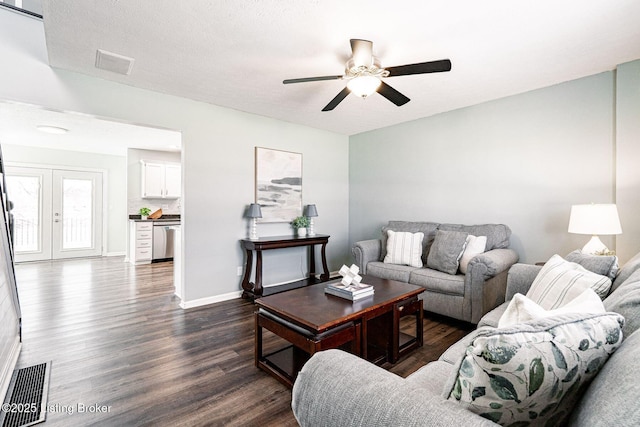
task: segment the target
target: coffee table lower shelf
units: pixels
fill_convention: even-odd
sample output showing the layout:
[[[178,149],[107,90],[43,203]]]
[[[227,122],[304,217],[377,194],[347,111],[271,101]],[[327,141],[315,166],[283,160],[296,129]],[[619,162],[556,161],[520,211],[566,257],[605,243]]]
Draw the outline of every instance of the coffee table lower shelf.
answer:
[[[263,356],[258,361],[258,367],[266,372],[276,376],[279,380],[287,385],[292,386],[298,373],[311,356],[292,345],[290,345],[279,350]]]

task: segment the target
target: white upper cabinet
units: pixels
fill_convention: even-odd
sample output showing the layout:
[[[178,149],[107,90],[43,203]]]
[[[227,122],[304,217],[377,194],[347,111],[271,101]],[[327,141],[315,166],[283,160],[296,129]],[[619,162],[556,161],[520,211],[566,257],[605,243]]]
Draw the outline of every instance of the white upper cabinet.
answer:
[[[167,163],[165,166],[165,198],[179,198],[181,195],[181,164]]]
[[[141,177],[141,198],[154,198],[175,199],[181,197],[181,165],[178,163],[167,163],[142,160]]]

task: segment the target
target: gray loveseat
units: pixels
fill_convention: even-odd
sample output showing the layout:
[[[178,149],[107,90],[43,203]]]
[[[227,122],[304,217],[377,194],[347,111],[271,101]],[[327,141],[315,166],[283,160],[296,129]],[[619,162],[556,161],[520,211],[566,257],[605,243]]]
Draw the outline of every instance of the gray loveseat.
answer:
[[[511,232],[508,226],[500,224],[466,225],[424,222],[390,221],[382,230],[381,238],[356,242],[353,246],[352,251],[361,274],[373,275],[377,277],[411,283],[426,288],[423,297],[425,310],[476,324],[484,314],[504,302],[507,272],[510,266],[518,262],[518,255],[513,249],[509,249],[509,239]],[[465,233],[476,236],[486,236],[487,240],[485,252],[476,256],[469,262],[466,274],[450,274],[427,267],[431,248],[438,230]],[[403,265],[387,263],[383,261],[387,252],[387,229],[399,232],[424,233],[422,257],[423,267],[419,268]]]
[[[292,392],[292,408],[300,426],[454,426],[497,426],[494,422],[472,412],[454,401],[445,399],[448,382],[473,339],[497,323],[515,293],[525,294],[542,267],[517,263],[509,271],[506,302],[482,318],[478,328],[452,346],[436,361],[429,363],[404,379],[350,354],[337,350],[330,350],[315,354],[299,373]],[[605,310],[623,315],[625,321],[622,330],[622,343],[608,359],[592,381],[578,391],[569,389],[580,400],[575,403],[564,425],[576,427],[640,426],[640,382],[637,378],[637,368],[640,364],[640,293],[640,253],[621,268],[614,281],[611,294],[604,300]]]

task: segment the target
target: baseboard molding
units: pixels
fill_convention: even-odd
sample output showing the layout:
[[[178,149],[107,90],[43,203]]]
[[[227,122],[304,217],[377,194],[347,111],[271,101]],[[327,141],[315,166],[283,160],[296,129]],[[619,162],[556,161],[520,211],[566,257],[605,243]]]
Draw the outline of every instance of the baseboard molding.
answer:
[[[109,252],[105,255],[108,257],[122,256],[126,256],[126,252],[124,251],[120,252]]]
[[[234,299],[241,298],[242,291],[235,291],[228,293],[224,294],[190,301],[181,301],[179,305],[184,309],[188,309],[198,307]]]
[[[18,336],[16,336],[10,353],[8,359],[8,363],[3,366],[0,375],[0,402],[4,402],[9,385],[20,353],[21,345],[22,345]]]
[[[207,305],[230,300],[234,299],[241,298],[242,294],[242,291],[235,291],[228,293],[224,294],[190,301],[181,301],[179,305],[182,309],[188,309]],[[338,271],[330,272],[330,277],[338,276],[339,275]],[[272,284],[265,287],[273,286],[277,285]],[[284,282],[285,284],[290,282]]]

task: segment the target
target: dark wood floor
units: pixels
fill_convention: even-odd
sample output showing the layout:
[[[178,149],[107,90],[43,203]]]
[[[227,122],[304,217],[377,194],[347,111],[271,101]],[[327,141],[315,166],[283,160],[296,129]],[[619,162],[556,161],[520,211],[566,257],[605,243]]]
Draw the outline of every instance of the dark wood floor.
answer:
[[[52,360],[52,368],[48,402],[49,412],[44,426],[200,426],[297,426],[290,408],[291,391],[253,365],[253,304],[239,299],[188,310],[180,309],[172,288],[172,262],[139,266],[129,265],[119,257],[18,264],[16,271],[23,317],[23,345],[18,368]],[[467,333],[471,325],[428,316],[424,320],[425,345],[395,365],[384,367],[404,377],[436,358],[451,344]],[[276,337],[265,337],[265,346],[277,346]]]

